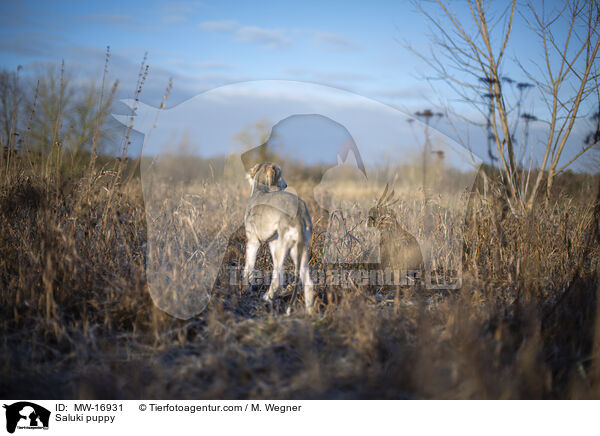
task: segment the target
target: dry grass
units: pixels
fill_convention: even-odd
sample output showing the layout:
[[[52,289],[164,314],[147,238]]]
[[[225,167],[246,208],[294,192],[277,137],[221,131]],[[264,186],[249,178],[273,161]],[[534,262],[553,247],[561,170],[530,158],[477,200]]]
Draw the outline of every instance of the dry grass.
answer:
[[[600,394],[600,326],[597,322],[598,262],[599,255],[594,226],[598,217],[587,199],[595,198],[593,190],[554,199],[548,207],[540,205],[531,217],[519,218],[498,212],[497,203],[485,203],[474,195],[464,233],[464,286],[458,291],[440,292],[407,288],[392,301],[377,287],[361,286],[346,290],[318,286],[319,315],[310,318],[298,312],[288,317],[263,307],[258,296],[218,282],[208,309],[185,322],[171,317],[154,307],[147,290],[145,273],[147,228],[139,177],[125,177],[107,163],[104,170],[88,169],[82,175],[45,161],[46,172],[13,156],[12,162],[2,161],[0,196],[0,369],[0,391],[4,398],[599,398]],[[311,267],[318,267],[325,230],[315,201],[308,204],[316,224]],[[433,228],[440,238],[456,224],[448,219],[448,209],[441,207]],[[230,239],[229,263],[243,261],[243,236]],[[397,206],[398,216],[413,217],[417,226],[419,213],[406,201]],[[196,235],[181,236],[191,248],[211,235],[198,230]],[[270,261],[263,255],[263,266],[268,269]],[[203,206],[193,205],[188,213]]]

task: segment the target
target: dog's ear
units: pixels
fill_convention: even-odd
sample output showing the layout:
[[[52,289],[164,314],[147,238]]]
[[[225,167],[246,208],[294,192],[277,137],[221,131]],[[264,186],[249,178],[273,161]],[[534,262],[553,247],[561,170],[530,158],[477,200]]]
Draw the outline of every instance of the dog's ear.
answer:
[[[278,167],[274,164],[269,164],[266,169],[265,171],[266,185],[270,187],[275,185],[278,177]]]
[[[259,169],[259,164],[255,164],[251,169],[247,171],[245,177],[248,182],[251,186],[254,184],[254,178]]]
[[[261,164],[255,164],[247,173],[247,178],[252,179],[253,179],[260,168]]]

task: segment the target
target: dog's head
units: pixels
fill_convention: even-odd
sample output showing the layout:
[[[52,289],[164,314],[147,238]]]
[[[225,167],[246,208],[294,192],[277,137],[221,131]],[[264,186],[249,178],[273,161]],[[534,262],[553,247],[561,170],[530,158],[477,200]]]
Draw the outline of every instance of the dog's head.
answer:
[[[264,190],[271,191],[284,190],[288,187],[282,176],[280,167],[276,163],[267,162],[258,164],[251,168],[246,175],[246,177],[253,188],[258,187]]]

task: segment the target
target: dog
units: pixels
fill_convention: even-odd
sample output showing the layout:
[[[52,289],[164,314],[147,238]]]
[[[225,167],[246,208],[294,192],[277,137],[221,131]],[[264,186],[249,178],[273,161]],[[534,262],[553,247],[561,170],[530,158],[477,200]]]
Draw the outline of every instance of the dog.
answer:
[[[271,301],[282,286],[283,268],[285,258],[289,253],[294,265],[294,276],[302,281],[303,286],[306,312],[313,313],[313,286],[308,265],[309,248],[312,237],[312,221],[305,202],[296,195],[285,191],[287,185],[282,176],[280,167],[276,163],[267,162],[258,164],[251,168],[246,176],[252,188],[244,219],[247,242],[244,275],[245,283],[249,283],[253,272],[257,253],[261,242],[267,242],[273,261],[273,273],[269,289],[263,296],[264,301]],[[296,298],[296,286],[287,311],[289,315]]]

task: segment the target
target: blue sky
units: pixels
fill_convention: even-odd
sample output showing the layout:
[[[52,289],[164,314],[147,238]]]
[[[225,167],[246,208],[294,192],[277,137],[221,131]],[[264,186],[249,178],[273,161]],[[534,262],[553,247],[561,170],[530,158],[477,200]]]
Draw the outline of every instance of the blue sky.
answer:
[[[289,79],[313,81],[355,91],[390,103],[399,98],[417,100],[428,88],[416,80],[414,66],[417,61],[411,53],[404,49],[397,39],[422,33],[423,18],[406,2],[382,2],[377,4],[362,2],[221,2],[203,1],[175,2],[122,2],[108,1],[95,5],[91,2],[26,2],[9,1],[2,3],[0,65],[10,69],[36,62],[64,60],[69,65],[101,74],[104,48],[109,44],[113,53],[113,71],[123,83],[122,91],[135,80],[137,66],[146,51],[149,55],[151,94],[165,87],[167,78],[174,76],[174,98],[180,100],[212,87],[243,80],[266,79]]]
[[[409,1],[323,1],[281,2],[255,1],[108,1],[98,2],[60,1],[54,2],[4,0],[0,6],[0,67],[12,70],[22,64],[24,75],[30,74],[36,64],[66,62],[67,68],[84,76],[101,77],[106,45],[111,47],[110,77],[120,81],[118,98],[132,97],[139,64],[147,51],[150,72],[141,100],[157,107],[170,77],[174,85],[167,107],[172,107],[200,93],[219,86],[249,80],[280,79],[307,81],[347,90],[398,108],[409,113],[431,106],[436,96],[421,76],[428,71],[426,65],[402,44],[406,40],[421,53],[429,48],[429,30],[425,19]],[[525,24],[517,18],[513,37],[517,42],[511,45],[508,56],[528,60],[540,56],[539,49],[528,36]],[[518,81],[524,79],[523,74],[508,64],[504,71]],[[540,111],[531,100],[526,109]],[[450,128],[439,125],[448,136],[453,134]],[[465,17],[455,2],[459,16]]]

